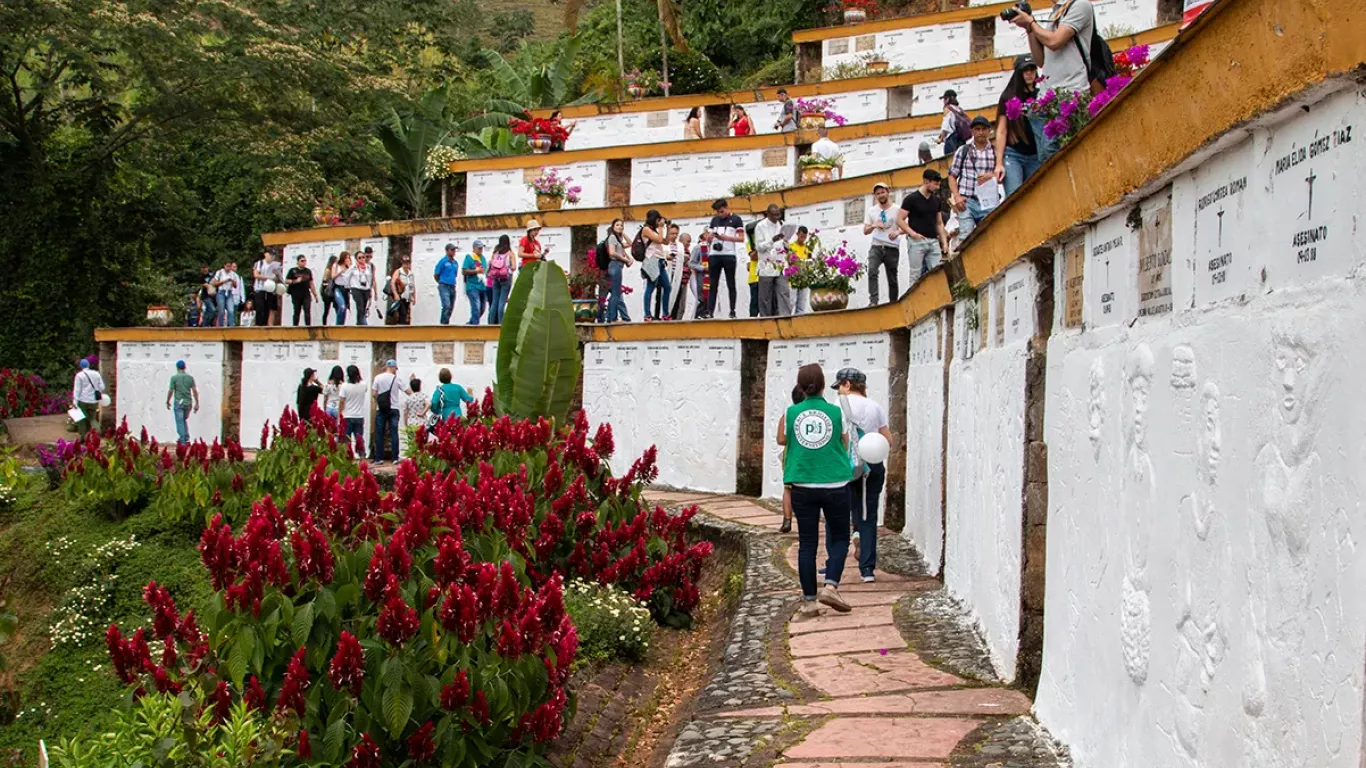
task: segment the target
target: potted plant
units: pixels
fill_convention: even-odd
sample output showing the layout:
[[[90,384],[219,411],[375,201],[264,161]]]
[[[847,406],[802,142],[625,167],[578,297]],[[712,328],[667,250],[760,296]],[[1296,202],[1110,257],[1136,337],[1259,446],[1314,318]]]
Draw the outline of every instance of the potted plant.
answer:
[[[559,122],[545,118],[534,118],[524,119],[514,118],[509,121],[509,128],[513,133],[526,136],[529,145],[535,154],[544,154],[550,152],[553,145],[562,144],[568,139],[569,133]]]
[[[887,73],[890,67],[890,62],[879,50],[869,54],[865,54],[863,61],[867,73],[871,75],[878,75]]]
[[[792,289],[810,289],[810,306],[813,312],[835,311],[847,308],[850,294],[854,292],[854,283],[865,274],[865,266],[850,252],[845,241],[834,251],[822,247],[811,258],[799,259],[792,253],[787,254],[788,266],[785,271]]]
[[[828,120],[838,126],[842,126],[847,122],[846,118],[833,109],[835,102],[830,98],[818,97],[816,98],[800,98],[796,100],[795,108],[799,116],[799,127],[804,130],[815,130],[826,125]]]
[[[833,179],[834,169],[842,166],[842,156],[835,156],[831,157],[809,154],[798,157],[798,166],[800,170],[800,183],[804,185],[828,182]]]
[[[538,176],[526,185],[535,192],[537,210],[559,210],[566,201],[572,204],[578,203],[580,199],[579,193],[583,190],[578,186],[571,186],[572,177],[559,177],[556,169],[542,167]]]
[[[651,69],[641,70],[635,67],[631,72],[625,73],[623,77],[626,92],[634,99],[639,99],[648,94],[662,89],[666,84],[657,70]]]
[[[841,0],[836,7],[842,12],[844,24],[857,24],[865,22],[871,15],[876,13],[877,7],[875,0]]]
[[[596,321],[599,299],[597,294],[603,279],[603,272],[596,267],[596,249],[590,249],[577,266],[576,270],[569,278],[569,287],[573,309],[575,323],[592,323]]]
[[[1103,90],[1093,95],[1088,91],[1060,91],[1052,89],[1043,92],[1038,98],[1023,102],[1017,98],[1010,99],[1005,106],[1006,118],[1013,120],[1026,113],[1043,121],[1043,132],[1046,138],[1058,142],[1059,147],[1064,146],[1080,132],[1082,128],[1098,115],[1149,62],[1150,50],[1147,45],[1138,45],[1114,55],[1117,74],[1108,79]]]

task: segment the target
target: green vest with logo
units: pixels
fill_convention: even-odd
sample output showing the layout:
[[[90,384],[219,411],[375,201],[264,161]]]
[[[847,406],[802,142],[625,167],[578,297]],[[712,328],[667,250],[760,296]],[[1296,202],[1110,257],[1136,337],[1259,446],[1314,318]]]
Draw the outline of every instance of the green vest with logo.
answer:
[[[842,442],[844,428],[842,410],[818,395],[788,407],[785,418],[786,451],[784,473],[784,484],[828,484],[849,482],[852,478],[852,469],[848,452]]]

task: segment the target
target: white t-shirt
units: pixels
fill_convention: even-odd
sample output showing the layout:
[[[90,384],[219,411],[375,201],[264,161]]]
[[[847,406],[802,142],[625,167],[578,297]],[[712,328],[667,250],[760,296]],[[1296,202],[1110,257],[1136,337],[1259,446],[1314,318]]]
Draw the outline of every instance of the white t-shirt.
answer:
[[[218,288],[218,293],[227,297],[231,297],[234,299],[240,299],[243,294],[240,276],[235,272],[230,272],[225,269],[221,269],[215,274],[214,281],[223,281]]]
[[[277,282],[281,279],[281,264],[274,261],[267,263],[263,259],[255,264],[254,271],[264,275],[264,277],[254,279],[254,289],[258,291],[265,290],[265,284],[266,280],[273,280]]]
[[[865,434],[869,434],[889,425],[887,416],[881,405],[862,395],[852,393],[846,396],[850,418],[854,425]]]
[[[899,208],[889,199],[887,209],[883,209],[875,203],[867,209],[864,223],[874,227],[871,233],[872,245],[896,247],[898,243],[889,236],[898,231],[897,221]]]
[[[364,418],[368,411],[369,389],[364,382],[342,384],[341,397],[343,402],[342,418]]]
[[[834,159],[840,155],[840,149],[837,143],[827,137],[819,138],[812,146],[811,154],[818,157]]]
[[[400,383],[397,374],[385,373],[378,374],[374,380],[372,389],[376,396],[388,390],[390,399],[390,406],[392,410],[401,410],[403,396],[405,387]]]
[[[352,268],[348,267],[335,276],[333,280],[334,288],[349,289],[351,282]]]

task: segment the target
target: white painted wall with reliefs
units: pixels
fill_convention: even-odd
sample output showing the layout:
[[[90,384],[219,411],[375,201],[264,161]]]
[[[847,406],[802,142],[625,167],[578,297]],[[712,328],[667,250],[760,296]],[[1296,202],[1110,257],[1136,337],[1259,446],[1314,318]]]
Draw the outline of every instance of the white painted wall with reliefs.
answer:
[[[1025,371],[1029,340],[1033,333],[1035,282],[1032,265],[1014,264],[993,281],[979,287],[980,320],[977,329],[969,328],[970,302],[961,302],[956,306],[954,335],[961,345],[980,347],[956,356],[950,364],[948,418],[947,529],[944,578],[946,588],[964,601],[977,619],[998,675],[1012,681],[1018,648],[1024,469]]]
[[[912,327],[907,389],[906,450],[907,464],[905,490],[906,507],[903,534],[921,553],[932,575],[938,575],[943,554],[943,485],[944,358],[947,353],[946,312],[937,312]]]
[[[567,177],[572,179],[570,186],[581,186],[580,202],[572,204],[565,201],[564,208],[600,208],[606,205],[607,176],[605,159],[562,164],[548,163],[540,167],[467,172],[468,190],[466,214],[471,216],[536,211],[535,194],[526,184],[541,172],[553,168],[562,179]],[[547,159],[555,155],[545,155]]]
[[[115,386],[116,412],[120,420],[126,419],[129,427],[135,434],[145,427],[150,435],[162,442],[174,442],[177,437],[173,415],[165,406],[170,377],[176,372],[175,363],[181,359],[187,363],[187,372],[193,376],[200,396],[200,410],[196,413],[192,412],[188,423],[191,440],[200,439],[210,443],[222,434],[224,344],[214,342],[118,342]]]
[[[867,377],[868,397],[888,409],[890,397],[890,338],[883,333],[832,337],[802,341],[773,341],[769,343],[765,390],[764,473],[763,493],[766,498],[781,499],[783,486],[782,449],[776,442],[778,425],[792,401],[792,391],[796,384],[797,371],[801,366],[812,363],[820,364],[825,374],[827,387],[826,396],[831,403],[838,403],[838,397],[833,388],[835,376],[840,369],[850,367],[863,371]],[[884,509],[886,493],[882,497]]]
[[[591,343],[584,346],[583,406],[593,427],[603,422],[612,423],[615,447],[611,463],[614,473],[622,474],[651,445],[658,447],[659,484],[730,494],[736,489],[736,462],[740,407],[740,341],[728,339],[688,342],[638,343]]]
[[[401,378],[406,381],[411,373],[421,380],[421,396],[430,403],[433,393],[440,384],[439,374],[442,369],[450,370],[453,383],[464,386],[477,401],[482,401],[486,391],[495,384],[498,341],[448,341],[444,342],[400,342],[396,344],[396,360]]]
[[[276,424],[285,408],[297,409],[297,392],[305,368],[316,369],[320,383],[325,384],[332,368],[339,365],[344,369],[353,364],[359,368],[363,379],[368,383],[375,377],[370,342],[244,342],[241,381],[241,411],[240,430],[243,446],[253,448],[259,447],[262,426],[267,423]],[[370,419],[368,406],[366,416],[366,440],[370,437]],[[320,397],[319,408],[324,405]]]
[[[1096,246],[1117,238],[1120,228],[1102,221],[1088,233],[1083,328],[1067,327],[1060,317],[1050,340],[1046,426],[1050,481],[1044,662],[1036,703],[1039,720],[1070,748],[1078,768],[1137,766],[1303,766],[1358,768],[1362,754],[1363,650],[1366,645],[1363,467],[1366,463],[1366,410],[1359,394],[1366,364],[1359,340],[1366,321],[1365,251],[1356,233],[1366,207],[1358,182],[1366,166],[1360,131],[1366,120],[1366,93],[1352,90],[1288,112],[1290,121],[1227,138],[1217,154],[1143,202],[1143,227],[1097,261]],[[1166,279],[1173,310],[1144,312],[1146,294]],[[1107,314],[1092,307],[1115,285],[1121,292]],[[1155,274],[1165,250],[1173,255],[1165,278]],[[1170,210],[1169,233],[1162,234],[1162,210]],[[1111,256],[1109,285],[1102,261]],[[1116,282],[1115,270],[1136,279]]]

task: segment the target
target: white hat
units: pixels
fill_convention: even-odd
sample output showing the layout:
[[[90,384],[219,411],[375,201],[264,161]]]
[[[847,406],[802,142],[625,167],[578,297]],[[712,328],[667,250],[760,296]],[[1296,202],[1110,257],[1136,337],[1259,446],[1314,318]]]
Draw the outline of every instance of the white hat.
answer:
[[[526,224],[525,229],[529,231],[535,229],[540,229],[541,225],[538,220],[533,218],[529,220]]]

